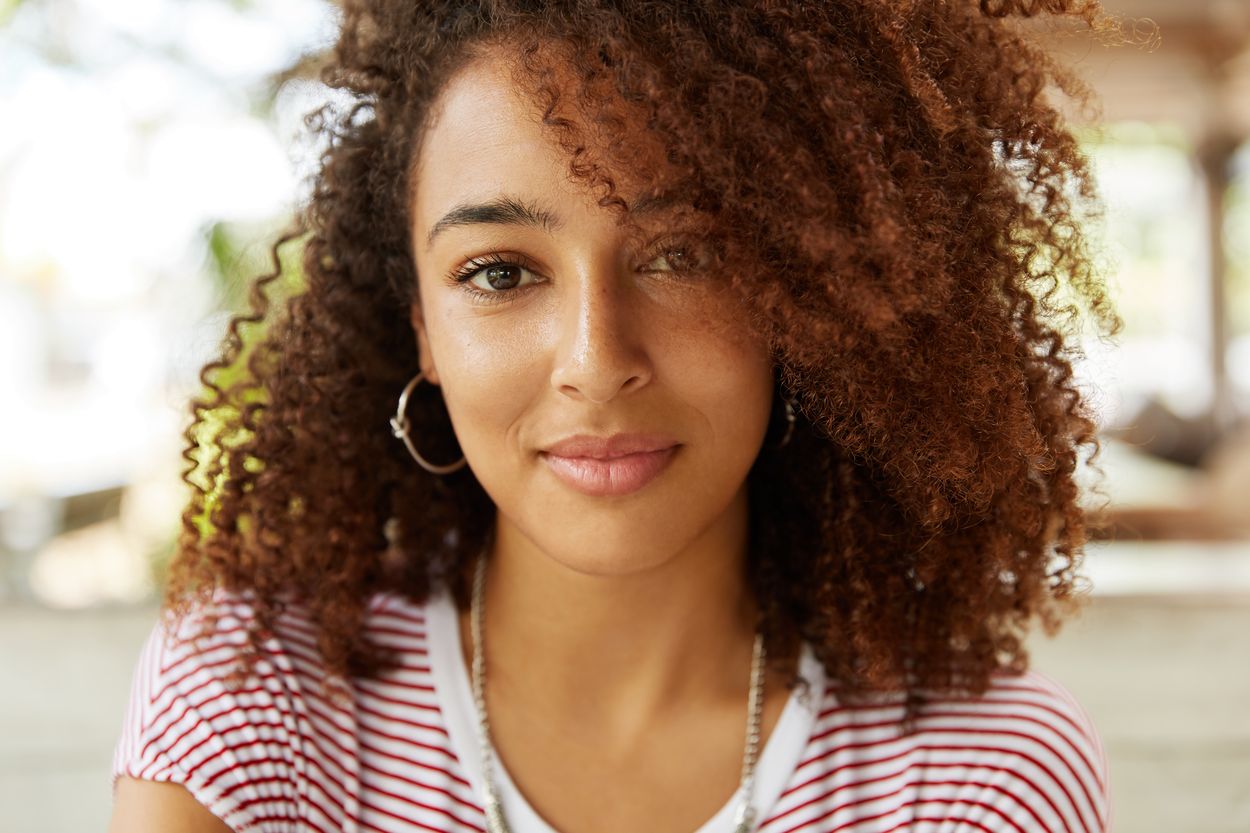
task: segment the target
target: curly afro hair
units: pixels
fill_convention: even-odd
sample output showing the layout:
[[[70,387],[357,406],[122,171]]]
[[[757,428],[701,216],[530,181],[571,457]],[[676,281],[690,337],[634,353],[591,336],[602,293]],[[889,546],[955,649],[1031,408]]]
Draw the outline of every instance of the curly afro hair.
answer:
[[[466,568],[489,538],[496,510],[469,468],[441,478],[418,468],[386,428],[399,392],[419,365],[409,312],[418,299],[410,239],[411,169],[431,105],[452,74],[491,48],[514,56],[516,77],[569,159],[569,170],[615,211],[629,207],[621,193],[674,193],[706,227],[719,275],[751,312],[741,323],[772,345],[776,380],[800,412],[790,444],[762,452],[750,472],[749,574],[773,663],[788,663],[807,639],[845,697],[905,690],[910,708],[923,691],[984,693],[994,673],[1020,674],[1029,662],[1022,640],[1035,616],[1052,636],[1085,595],[1078,569],[1090,525],[1074,476],[1084,451],[1097,457],[1096,424],[1071,372],[1080,328],[1089,317],[1107,337],[1120,330],[1082,228],[1100,209],[1088,164],[1051,93],[1088,104],[1089,89],[1031,40],[1025,18],[1041,15],[1106,34],[1118,26],[1095,3],[1060,0],[896,0],[627,2],[623,0],[351,0],[322,80],[350,95],[351,107],[324,106],[306,121],[328,140],[308,203],[272,249],[275,271],[255,280],[250,310],[232,319],[221,356],[200,373],[208,391],[192,404],[184,480],[194,488],[168,581],[165,605],[177,614],[228,590],[251,598],[255,652],[286,604],[301,604],[317,624],[319,649],[337,678],[376,674],[391,658],[361,634],[370,596],[386,590],[420,602],[442,581],[467,604]],[[460,454],[437,388],[421,386],[408,411],[427,458],[454,461]],[[278,247],[302,236],[305,288],[275,304],[265,292],[280,273]],[[638,166],[641,135],[661,141],[670,165],[662,183]],[[240,327],[257,323],[264,331],[247,345]]]

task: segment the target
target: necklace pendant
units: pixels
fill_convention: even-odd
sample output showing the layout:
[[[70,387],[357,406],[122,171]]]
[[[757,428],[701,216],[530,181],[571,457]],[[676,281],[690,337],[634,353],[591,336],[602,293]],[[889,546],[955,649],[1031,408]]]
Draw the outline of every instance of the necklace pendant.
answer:
[[[488,833],[511,833],[510,829],[504,816],[498,798],[492,797],[487,801],[485,812]]]
[[[755,811],[754,807],[745,802],[739,806],[735,816],[735,833],[751,833],[754,829],[754,821]]]

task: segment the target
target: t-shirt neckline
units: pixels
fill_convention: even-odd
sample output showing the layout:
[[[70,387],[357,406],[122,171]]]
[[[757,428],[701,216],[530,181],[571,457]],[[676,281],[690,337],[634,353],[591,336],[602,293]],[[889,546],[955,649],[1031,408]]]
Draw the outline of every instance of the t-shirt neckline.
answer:
[[[435,589],[426,606],[427,636],[431,674],[448,732],[450,745],[461,764],[478,801],[484,800],[484,782],[476,712],[469,673],[463,660],[458,613],[448,589]],[[806,693],[801,685],[793,690],[757,761],[754,791],[757,824],[767,818],[797,766],[810,737],[824,695],[825,677],[823,668],[807,642],[802,644],[799,661],[800,674],[811,684]],[[505,814],[514,833],[559,833],[531,807],[499,760],[495,758],[493,771]],[[712,817],[691,833],[719,833],[733,829],[733,820],[741,794],[740,787]]]

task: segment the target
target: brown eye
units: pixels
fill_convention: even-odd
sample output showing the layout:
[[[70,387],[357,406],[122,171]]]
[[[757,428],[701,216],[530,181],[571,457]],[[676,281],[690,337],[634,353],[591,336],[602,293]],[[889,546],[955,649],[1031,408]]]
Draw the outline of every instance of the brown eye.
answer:
[[[706,264],[706,259],[701,257],[694,247],[686,245],[681,245],[668,248],[650,262],[646,271],[661,271],[684,272],[696,270]]]
[[[482,270],[479,275],[483,277],[492,289],[499,290],[505,290],[514,288],[520,282],[525,269],[515,264],[494,265]]]
[[[448,280],[479,300],[493,302],[511,297],[526,290],[538,282],[538,277],[530,261],[522,256],[499,253],[492,254],[472,260],[448,275]],[[527,282],[523,277],[528,274],[532,279]]]

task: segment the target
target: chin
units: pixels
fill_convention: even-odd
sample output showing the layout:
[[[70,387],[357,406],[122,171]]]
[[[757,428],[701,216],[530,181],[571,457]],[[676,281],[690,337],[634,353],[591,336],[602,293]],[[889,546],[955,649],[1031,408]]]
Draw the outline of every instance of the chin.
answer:
[[[649,541],[636,533],[621,540],[601,535],[574,539],[564,538],[557,541],[537,542],[548,558],[572,572],[591,577],[618,578],[645,573],[662,566],[678,555],[682,547],[679,541]]]

